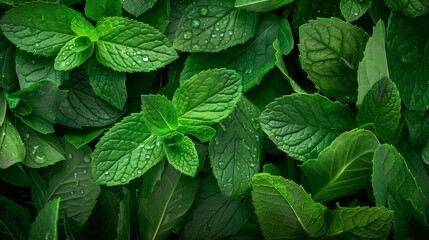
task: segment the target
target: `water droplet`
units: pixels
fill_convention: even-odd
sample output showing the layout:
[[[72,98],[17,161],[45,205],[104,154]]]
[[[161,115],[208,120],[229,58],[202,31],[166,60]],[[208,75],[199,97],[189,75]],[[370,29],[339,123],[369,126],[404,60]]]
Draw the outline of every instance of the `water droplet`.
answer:
[[[215,139],[215,143],[217,146],[220,142],[220,138],[216,136]]]
[[[258,130],[260,128],[260,124],[258,119],[256,118],[252,118],[251,120],[253,128],[256,130]]]
[[[70,159],[74,156],[70,153],[68,155],[69,160]]]
[[[196,19],[193,19],[191,22],[191,26],[194,27],[199,27],[200,25],[200,20]]]
[[[84,194],[84,190],[83,189],[79,192],[82,194]]]
[[[36,145],[32,147],[34,148],[32,149],[36,150],[40,147],[37,145]]]
[[[356,12],[354,12],[354,16],[358,16],[358,13]]]
[[[229,35],[233,35],[235,33],[232,31],[228,31],[228,32]]]
[[[121,178],[121,182],[126,182],[126,179],[125,178]]]
[[[178,194],[178,199],[182,199],[183,195],[182,194]]]
[[[213,38],[216,38],[217,36],[218,35],[214,33],[210,36]]]
[[[168,212],[165,216],[164,223],[170,222],[172,220],[176,218],[177,214],[174,212]]]
[[[35,47],[39,47],[39,43],[37,43],[36,42]]]
[[[72,195],[75,193],[72,191],[69,193]]]
[[[84,159],[85,162],[90,162],[91,160],[90,156],[85,156]]]
[[[86,174],[87,172],[87,170],[85,169],[83,169],[83,173]]]
[[[145,62],[147,62],[149,60],[148,56],[143,56],[142,60]]]
[[[79,173],[75,172],[73,174],[75,179],[76,177],[77,179],[78,174]]]
[[[206,16],[208,13],[208,8],[204,7],[202,7],[198,9],[198,14],[199,12],[200,16]]]
[[[211,224],[207,224],[205,227],[205,228],[207,231],[211,231],[212,225]]]
[[[150,155],[146,155],[146,159],[150,159]]]
[[[161,144],[160,140],[159,142],[158,140],[156,143],[156,146],[160,146]]]
[[[139,196],[139,189],[136,189],[135,192],[135,197],[138,198]]]
[[[142,171],[140,170],[137,171],[138,174],[142,174]]]
[[[193,32],[188,31],[184,33],[183,38],[186,39],[191,39],[193,34],[191,33]]]
[[[27,140],[30,136],[29,133],[28,133],[25,135],[25,136]]]
[[[132,62],[133,67],[135,64],[136,66],[136,62]]]
[[[220,37],[224,37],[224,33],[220,33],[219,35]]]
[[[110,172],[106,171],[105,170],[104,175],[108,175],[109,173]]]

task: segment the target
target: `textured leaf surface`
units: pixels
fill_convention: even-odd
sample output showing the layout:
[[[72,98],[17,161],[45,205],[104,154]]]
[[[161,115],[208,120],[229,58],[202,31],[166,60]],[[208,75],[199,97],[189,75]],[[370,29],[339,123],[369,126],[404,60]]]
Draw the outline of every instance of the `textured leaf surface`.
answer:
[[[321,90],[326,96],[335,98],[342,101],[351,101],[355,100],[357,93],[357,70],[359,62],[362,58],[368,36],[364,31],[351,24],[335,18],[328,19],[326,18],[318,18],[320,19],[310,21],[300,27],[299,32],[300,43],[298,45],[300,53],[300,61],[303,69],[307,72],[309,79],[315,83],[317,88]]]
[[[308,193],[305,192],[303,188],[296,183],[278,176],[273,176],[266,173],[260,173],[252,177],[253,186],[252,195],[253,204],[255,207],[255,212],[262,230],[263,234],[266,239],[309,239],[313,237],[317,237],[323,235],[326,231],[326,225],[324,215],[326,207],[313,201]]]
[[[242,8],[249,11],[264,12],[265,12],[280,8],[289,3],[293,2],[293,0],[243,0],[236,0],[235,3],[235,7],[240,8]]]
[[[209,141],[215,136],[216,132],[216,130],[214,128],[207,126],[202,125],[196,126],[180,125],[177,130],[179,132],[183,134],[188,134],[192,135],[197,138],[200,142],[205,142]]]
[[[145,11],[151,8],[152,8],[156,1],[157,0],[147,0],[143,1],[139,0],[124,0],[123,2],[122,0],[123,7],[127,12],[137,17],[144,13]]]
[[[241,78],[235,71],[224,69],[214,69],[210,70],[204,71],[192,77],[181,85],[180,88],[176,90],[172,100],[178,111],[179,119],[179,123],[189,125],[207,125],[219,122],[230,114],[240,97],[242,88],[241,85]]]
[[[31,220],[31,214],[28,210],[14,202],[6,198],[7,197],[0,196],[0,239],[6,239],[27,240],[30,228]]]
[[[73,39],[68,42],[62,47],[55,60],[54,69],[61,71],[67,71],[77,67],[82,64],[92,56],[94,49],[94,44],[88,37],[84,36],[82,37],[78,37]]]
[[[178,115],[176,107],[164,96],[160,95],[141,95],[142,113],[144,117],[145,124],[149,130],[153,133],[161,136],[166,134],[172,132],[177,129],[178,125]]]
[[[173,46],[180,51],[193,52],[217,52],[228,48],[237,44],[243,43],[253,37],[255,32],[256,26],[259,18],[257,13],[243,10],[234,7],[234,0],[223,1],[219,0],[198,0],[189,5],[182,16],[176,32],[176,36],[174,40]]]
[[[29,240],[50,239],[58,239],[58,224],[60,205],[60,198],[56,198],[46,203],[46,204],[38,213],[34,222],[32,223],[29,234]]]
[[[98,184],[114,185],[125,184],[133,179],[138,177],[160,161],[164,155],[164,151],[159,138],[151,134],[151,133],[144,123],[143,114],[132,114],[116,124],[98,142],[92,155],[93,159],[92,164],[94,178]]]
[[[165,34],[167,34],[165,32],[169,23],[169,20],[171,8],[170,8],[172,4],[168,1],[156,1],[152,8],[145,12],[143,15],[138,18],[140,22],[141,21],[144,22],[152,26],[160,31]]]
[[[104,65],[117,71],[126,72],[148,72],[164,66],[170,63],[178,57],[176,52],[171,46],[165,35],[154,28],[144,23],[120,17],[106,17],[98,21],[96,29],[99,33],[100,37],[97,42],[96,51],[97,60]]]
[[[341,12],[344,17],[348,22],[352,22],[358,19],[363,16],[370,7],[372,3],[372,0],[341,0],[340,4],[340,8]]]
[[[425,144],[427,140],[427,136],[429,136],[429,112],[405,111],[403,117],[404,115],[407,127],[407,128],[410,134],[409,135],[409,140],[411,145],[415,147],[421,147]]]
[[[26,150],[18,131],[14,125],[12,124],[10,120],[6,118],[2,125],[0,127],[0,169],[6,169],[14,164],[19,162],[23,162],[26,152]]]
[[[332,102],[320,95],[314,94],[292,94],[278,99],[268,105],[262,113],[260,117],[262,128],[267,135],[277,146],[281,150],[285,152],[292,157],[302,161],[314,158],[338,136],[344,131],[352,129],[356,125],[355,120],[355,114],[350,107],[337,102]]]
[[[171,138],[164,139],[163,144],[168,161],[175,168],[182,173],[192,177],[196,175],[199,164],[198,154],[196,150],[195,145],[189,137],[179,134],[175,135]]]
[[[385,0],[386,5],[390,8],[395,11],[398,11],[407,16],[415,18],[421,16],[425,15],[429,13],[429,2],[425,0]]]
[[[9,42],[3,34],[0,34],[0,87],[4,88],[6,90],[12,90],[17,84],[16,70],[17,70],[14,65],[15,53],[16,49],[14,45]]]
[[[429,63],[428,52],[429,26],[427,23],[429,20],[429,15],[416,19],[410,19],[398,13],[393,13],[389,19],[389,23],[387,31],[387,59],[392,81],[394,81],[399,89],[402,101],[406,107],[412,110],[424,111],[429,109]]]
[[[221,191],[227,198],[235,198],[248,191],[251,187],[251,177],[259,171],[260,165],[263,141],[263,132],[259,125],[259,110],[246,98],[242,97],[239,101],[234,111],[216,127],[216,137],[210,142],[209,149],[209,156],[212,170],[216,178]]]
[[[139,215],[142,237],[145,239],[163,239],[169,236],[173,230],[181,225],[192,205],[198,188],[198,181],[194,178],[188,177],[182,174],[171,166],[168,164],[159,181],[150,195],[139,200]]]
[[[122,5],[120,0],[88,0],[86,1],[85,10],[85,15],[89,18],[96,21],[103,17],[117,16],[121,16],[122,9]]]
[[[5,13],[0,21],[0,25],[6,37],[20,49],[39,55],[50,56],[58,53],[62,46],[75,37],[75,33],[70,29],[70,24],[73,18],[84,18],[79,12],[60,4],[40,2],[33,2],[27,4],[21,5],[12,9]]]

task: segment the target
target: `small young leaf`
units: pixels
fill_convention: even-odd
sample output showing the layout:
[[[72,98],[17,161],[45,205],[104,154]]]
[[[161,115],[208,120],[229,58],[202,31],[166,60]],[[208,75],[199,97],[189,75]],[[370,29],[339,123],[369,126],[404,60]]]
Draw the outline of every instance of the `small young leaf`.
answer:
[[[214,128],[207,126],[202,125],[198,126],[180,125],[177,130],[179,132],[183,134],[188,134],[192,135],[197,138],[200,142],[205,142],[209,141],[215,136],[216,132],[216,130]]]
[[[100,36],[96,48],[96,56],[98,61],[102,64],[117,71],[126,72],[148,72],[164,66],[175,60],[178,56],[176,52],[163,34],[154,28],[144,23],[120,17],[106,17],[99,20],[96,28]]]
[[[222,1],[220,0],[197,0],[189,5],[186,9],[177,28],[173,46],[180,51],[193,52],[218,52],[238,44],[245,42],[254,36],[255,30],[260,16],[254,12],[249,12],[242,9],[235,8],[233,0]]]
[[[313,199],[319,202],[324,203],[339,197],[348,195],[365,186],[370,182],[373,156],[375,150],[380,144],[375,135],[366,130],[356,129],[349,132],[346,132],[337,137],[331,144],[321,152],[317,158],[305,161],[301,166],[310,186]]]
[[[67,71],[77,67],[82,64],[92,56],[94,49],[94,44],[88,37],[84,36],[82,37],[78,37],[73,39],[68,42],[63,46],[55,59],[55,63],[54,66],[55,70],[62,71]]]
[[[139,0],[124,0],[122,1],[123,7],[127,12],[136,17],[140,16],[142,14],[147,10],[153,7],[153,6],[157,0],[147,0],[143,1]]]
[[[141,95],[142,109],[142,113],[144,117],[145,124],[150,131],[155,134],[161,136],[170,133],[174,131],[178,128],[178,113],[176,108],[165,96],[159,95]]]
[[[23,162],[26,152],[25,146],[21,139],[20,135],[15,127],[7,117],[0,127],[0,169],[6,169],[15,164],[19,162]]]
[[[341,12],[344,17],[348,22],[352,22],[358,19],[363,16],[370,7],[372,3],[372,0],[341,0],[340,2],[340,6]]]
[[[56,198],[46,203],[46,204],[38,213],[35,220],[31,225],[29,236],[29,240],[52,239],[58,239],[58,224],[60,205],[60,198]]]
[[[85,16],[97,22],[100,18],[105,17],[117,16],[121,16],[122,11],[122,7],[121,0],[87,0],[85,6]]]
[[[390,8],[395,11],[398,11],[407,16],[410,17],[414,18],[425,15],[429,13],[429,5],[427,1],[425,0],[384,0],[385,4]]]
[[[8,199],[0,195],[0,239],[6,239],[27,240],[30,228],[31,221],[31,213],[27,209]]]
[[[78,37],[87,37],[93,42],[97,41],[99,39],[99,35],[97,31],[91,23],[82,18],[73,18],[73,19],[70,25],[72,31],[76,33]],[[74,45],[71,47],[75,47],[75,45]],[[76,45],[79,46],[77,43]]]
[[[198,154],[196,150],[195,145],[190,138],[179,133],[172,136],[163,140],[163,145],[165,150],[166,156],[170,164],[179,171],[188,176],[195,177],[199,164]]]
[[[235,3],[235,7],[238,8],[242,8],[249,11],[264,12],[266,12],[280,8],[294,1],[292,0],[242,0],[236,0]]]
[[[182,84],[180,88],[176,90],[172,100],[178,111],[179,119],[179,123],[185,125],[208,125],[216,123],[228,116],[232,111],[236,103],[240,99],[242,87],[241,84],[241,78],[234,70],[220,69],[213,69],[205,71],[193,76],[188,80]]]
[[[253,204],[255,207],[255,212],[262,230],[263,234],[266,239],[308,239],[321,236],[326,233],[326,225],[324,215],[326,207],[319,203],[314,202],[308,193],[306,193],[302,187],[296,183],[278,176],[273,176],[266,173],[260,173],[253,176],[252,180],[253,184],[252,194]]]

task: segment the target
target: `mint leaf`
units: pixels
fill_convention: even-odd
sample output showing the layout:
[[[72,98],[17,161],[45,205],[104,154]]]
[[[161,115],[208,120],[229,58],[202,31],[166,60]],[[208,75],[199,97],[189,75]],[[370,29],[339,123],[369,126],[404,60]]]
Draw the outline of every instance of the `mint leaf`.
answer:
[[[138,19],[138,20],[146,23],[152,26],[165,34],[167,34],[165,32],[169,23],[169,18],[171,9],[170,8],[170,1],[156,1],[152,8],[147,11],[141,16]]]
[[[98,142],[92,155],[93,160],[92,165],[94,179],[100,184],[105,184],[109,186],[122,184],[126,184],[133,179],[138,177],[160,161],[164,155],[163,148],[161,144],[161,139],[151,134],[151,133],[144,123],[144,116],[140,113],[126,117],[109,130]]]
[[[64,136],[65,140],[71,144],[76,148],[80,148],[85,145],[89,143],[101,135],[101,134],[109,129],[108,127],[104,127],[106,128],[102,128],[83,132],[77,132],[66,134]]]
[[[176,52],[163,34],[154,28],[144,23],[120,17],[106,17],[99,20],[96,28],[100,35],[96,48],[96,56],[98,61],[102,64],[117,71],[126,72],[148,72],[164,66],[172,62],[178,57]]]
[[[25,208],[10,200],[3,196],[0,196],[0,239],[11,239],[24,240],[28,239],[28,235],[30,227],[31,221],[31,213]]]
[[[85,6],[85,13],[86,17],[87,17],[95,21],[96,21],[103,17],[117,16],[121,16],[122,10],[122,5],[120,0],[87,0]]]
[[[415,147],[421,147],[426,144],[427,140],[427,136],[429,135],[429,112],[405,111],[404,114],[405,120],[409,134],[409,140],[411,145]]]
[[[363,52],[368,36],[363,30],[351,24],[336,18],[326,19],[328,18],[319,18],[316,20],[311,20],[300,27],[299,32],[300,42],[298,46],[300,53],[300,62],[303,69],[307,72],[309,79],[315,83],[317,88],[323,92],[327,97],[334,97],[341,101],[355,101],[357,94],[357,71],[359,62],[363,56]]]
[[[15,54],[15,50],[16,50],[15,46],[9,42],[5,36],[0,32],[0,86],[6,90],[12,90],[17,84],[17,78],[15,72],[17,70],[14,65]]]
[[[94,45],[88,37],[84,36],[85,37],[78,37],[73,39],[68,42],[63,46],[55,59],[55,63],[54,66],[55,70],[63,71],[67,71],[77,67],[82,64],[92,56],[94,49]]]
[[[170,11],[170,16],[168,25],[165,33],[168,38],[170,42],[173,42],[175,37],[175,33],[178,27],[180,20],[180,19],[186,10],[187,7],[192,3],[193,3],[193,0],[185,0],[181,1],[173,1],[171,2]]]
[[[189,5],[186,9],[177,28],[173,45],[177,50],[189,52],[217,52],[238,44],[245,42],[254,36],[259,16],[256,12],[250,12],[240,9],[234,7],[234,1],[230,0],[226,1],[214,0],[197,0]]]
[[[216,132],[217,131],[213,128],[208,126],[202,126],[204,125],[198,126],[180,125],[177,129],[177,131],[183,134],[188,134],[192,135],[197,138],[200,142],[205,142],[209,141],[215,136]]]
[[[302,187],[295,183],[278,176],[273,176],[266,173],[260,173],[252,177],[253,188],[252,191],[252,198],[255,208],[255,212],[262,230],[263,234],[266,239],[308,239],[321,236],[326,233],[326,225],[324,215],[326,207],[313,201],[308,193],[306,193]]]
[[[179,89],[176,90],[172,100],[178,111],[179,119],[179,123],[185,125],[208,125],[216,123],[228,116],[232,111],[236,103],[239,99],[241,95],[241,78],[235,71],[224,69],[214,69],[205,71],[193,76],[181,85]]]
[[[332,102],[328,99],[318,94],[291,94],[277,99],[268,105],[259,118],[264,131],[268,136],[277,146],[281,150],[285,152],[292,157],[302,161],[314,158],[338,136],[343,132],[351,129],[355,127],[355,114],[350,106],[344,105],[338,102]]]
[[[127,99],[127,93],[125,84],[126,80],[126,77],[124,73],[115,71],[104,66],[98,63],[95,59],[91,59],[88,63],[88,74],[89,82],[95,94],[102,99],[114,107],[121,110],[123,109]]]
[[[15,186],[30,186],[30,180],[26,172],[20,163],[18,163],[11,166],[6,169],[1,169],[0,167],[0,179],[5,182],[6,182]]]
[[[196,175],[199,164],[198,154],[196,150],[195,145],[190,138],[179,133],[163,140],[163,144],[167,158],[170,164],[179,171],[186,175],[193,177]]]
[[[172,132],[176,130],[179,126],[178,121],[178,113],[176,108],[165,96],[159,95],[141,95],[142,113],[144,117],[145,124],[150,131],[155,134],[161,136]]]
[[[58,239],[58,223],[60,207],[60,198],[56,198],[48,202],[38,213],[35,220],[31,225],[29,236],[29,240],[50,239]]]
[[[11,9],[4,14],[0,21],[0,25],[5,36],[20,49],[39,55],[47,56],[51,56],[57,53],[67,42],[76,37],[75,33],[71,30],[70,25],[73,18],[84,18],[79,12],[60,4],[40,2],[32,2],[26,4],[20,5]]]
[[[153,5],[158,1],[154,0],[148,0],[144,1],[136,0],[123,0],[122,5],[123,3],[123,8],[129,13],[134,16],[137,17],[144,13],[147,10],[153,7]]]
[[[292,2],[294,1],[292,0],[243,0],[236,0],[235,3],[235,7],[244,9],[250,11],[262,12],[266,12],[283,7],[283,6]]]
[[[328,147],[321,151],[317,159],[306,160],[301,166],[310,186],[313,199],[319,202],[324,203],[342,196],[346,196],[367,185],[370,181],[373,155],[375,150],[380,144],[374,134],[366,130],[356,129],[349,132],[346,132],[337,137]],[[347,184],[347,188],[343,187]]]
[[[6,169],[15,164],[19,162],[23,162],[26,152],[26,150],[18,131],[8,118],[6,118],[3,123],[0,127],[0,169]]]
[[[410,17],[414,18],[425,15],[429,13],[429,5],[427,1],[423,0],[384,0],[385,4],[390,8],[395,11],[398,11],[407,16]]]
[[[273,47],[275,50],[275,56],[276,60],[275,64],[281,72],[288,82],[289,84],[296,93],[306,93],[289,75],[284,63],[282,51],[280,44],[280,42],[278,39],[273,42]]]
[[[352,22],[358,19],[363,16],[370,7],[372,3],[372,0],[341,0],[340,3],[340,8],[341,12],[344,17],[348,22]]]
[[[209,157],[212,169],[222,193],[229,199],[235,198],[248,191],[251,187],[251,177],[259,171],[260,166],[263,141],[263,132],[259,125],[259,110],[246,98],[242,97],[238,102],[234,111],[216,127],[216,137],[210,142],[209,149]]]
[[[387,57],[391,78],[397,86],[400,92],[401,99],[405,106],[411,110],[424,111],[429,109],[429,84],[427,80],[429,77],[429,60],[427,56],[427,41],[429,37],[429,25],[425,24],[429,21],[429,15],[415,19],[411,19],[400,14],[393,12],[389,19],[389,23],[387,31]]]
[[[72,31],[76,33],[78,37],[87,37],[93,42],[97,41],[99,37],[97,30],[94,27],[91,23],[87,21],[83,18],[73,18],[70,25]],[[80,46],[78,45],[77,45],[78,48]],[[75,47],[77,47],[76,46],[72,46]]]

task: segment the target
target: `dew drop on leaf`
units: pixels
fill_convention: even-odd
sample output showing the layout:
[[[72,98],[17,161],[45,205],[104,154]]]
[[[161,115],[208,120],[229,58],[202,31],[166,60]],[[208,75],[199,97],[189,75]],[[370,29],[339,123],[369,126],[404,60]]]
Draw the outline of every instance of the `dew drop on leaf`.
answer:
[[[149,60],[148,56],[143,56],[142,60],[145,62],[147,62]]]
[[[200,25],[200,20],[196,19],[193,19],[191,22],[191,26],[194,27],[199,27]]]
[[[208,13],[208,8],[204,7],[202,7],[198,9],[198,14],[199,12],[200,16],[206,16]]]
[[[164,222],[166,223],[171,221],[172,220],[176,218],[177,214],[174,212],[168,212],[165,216]]]
[[[193,32],[188,31],[184,33],[183,38],[186,39],[191,39],[193,34],[191,33]]]
[[[90,156],[85,156],[84,159],[84,161],[89,163],[91,159]]]
[[[70,159],[74,156],[70,153],[68,155],[69,160]]]
[[[107,175],[110,173],[107,171],[105,171],[104,174]]]
[[[180,199],[184,196],[182,194],[178,194],[178,199]]]
[[[72,195],[74,195],[74,192],[72,191],[69,193]]]

